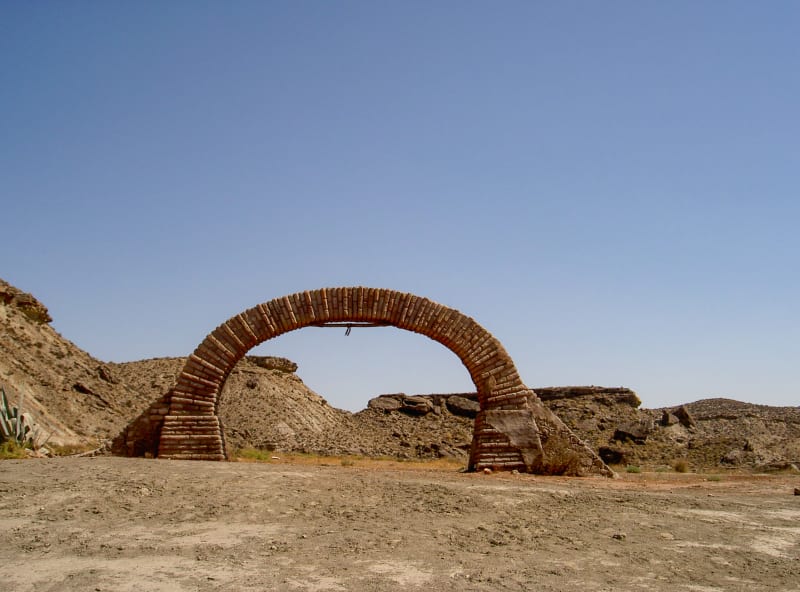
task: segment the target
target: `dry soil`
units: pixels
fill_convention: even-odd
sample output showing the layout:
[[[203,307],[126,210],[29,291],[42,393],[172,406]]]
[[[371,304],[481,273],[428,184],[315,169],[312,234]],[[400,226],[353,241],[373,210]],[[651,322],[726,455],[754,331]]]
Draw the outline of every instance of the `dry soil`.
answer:
[[[0,462],[0,591],[87,591],[444,590],[514,590],[797,591],[800,586],[800,496],[792,495],[800,480],[792,476],[704,476],[657,473],[622,475],[620,479],[542,477],[506,474],[467,474],[408,463],[408,469],[374,462],[369,465],[214,463],[97,457]]]

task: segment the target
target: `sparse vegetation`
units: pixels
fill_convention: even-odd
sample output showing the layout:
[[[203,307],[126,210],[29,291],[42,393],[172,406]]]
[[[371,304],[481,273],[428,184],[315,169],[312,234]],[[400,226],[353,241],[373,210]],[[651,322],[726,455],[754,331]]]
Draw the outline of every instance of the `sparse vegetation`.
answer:
[[[271,462],[275,455],[273,451],[262,449],[248,447],[239,449],[234,452],[233,457],[237,460],[247,462]]]
[[[632,465],[628,465],[626,468],[626,472],[629,473],[641,473],[641,468],[638,466]]]
[[[581,476],[583,474],[580,457],[570,445],[569,441],[557,434],[551,434],[547,440],[547,449],[551,451],[550,453],[545,455],[542,464],[542,473],[548,475]],[[545,441],[541,442],[544,446]]]
[[[554,455],[545,459],[543,470],[544,474],[552,475],[581,476],[580,460],[577,454],[573,451],[565,448],[561,448],[558,455]]]

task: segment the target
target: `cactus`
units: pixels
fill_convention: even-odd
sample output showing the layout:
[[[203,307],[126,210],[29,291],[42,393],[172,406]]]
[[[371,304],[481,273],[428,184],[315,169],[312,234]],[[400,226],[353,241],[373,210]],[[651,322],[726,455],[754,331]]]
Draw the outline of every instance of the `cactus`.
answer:
[[[22,394],[17,406],[12,406],[9,402],[5,390],[0,386],[0,442],[9,441],[13,441],[22,446],[34,446],[39,431],[30,413],[22,413]]]

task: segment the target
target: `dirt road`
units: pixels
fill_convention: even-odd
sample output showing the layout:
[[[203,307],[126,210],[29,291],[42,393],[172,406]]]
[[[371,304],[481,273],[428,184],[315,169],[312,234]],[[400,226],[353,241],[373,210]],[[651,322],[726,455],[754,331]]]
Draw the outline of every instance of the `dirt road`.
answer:
[[[800,496],[792,495],[800,480],[792,476],[732,477],[709,481],[693,475],[663,474],[624,475],[618,480],[537,477],[505,474],[461,474],[453,471],[347,466],[189,462],[93,457],[0,462],[0,591],[192,591],[459,590],[516,590],[795,591],[800,590]]]

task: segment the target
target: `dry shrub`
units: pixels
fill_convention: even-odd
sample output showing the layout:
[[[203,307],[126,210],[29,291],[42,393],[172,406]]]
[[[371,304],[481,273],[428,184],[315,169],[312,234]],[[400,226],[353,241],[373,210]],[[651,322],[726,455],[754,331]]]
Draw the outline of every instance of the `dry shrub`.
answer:
[[[543,474],[550,475],[581,476],[582,472],[578,455],[571,451],[564,451],[563,454],[553,455],[545,459],[542,466]]]
[[[570,442],[559,436],[549,435],[543,444],[547,443],[546,449],[549,451],[542,460],[541,470],[542,474],[549,475],[580,476],[584,475],[585,471],[581,463],[580,455],[570,446]]]
[[[675,471],[681,473],[686,473],[689,468],[689,464],[688,460],[684,459],[677,459],[673,461],[672,466]]]

